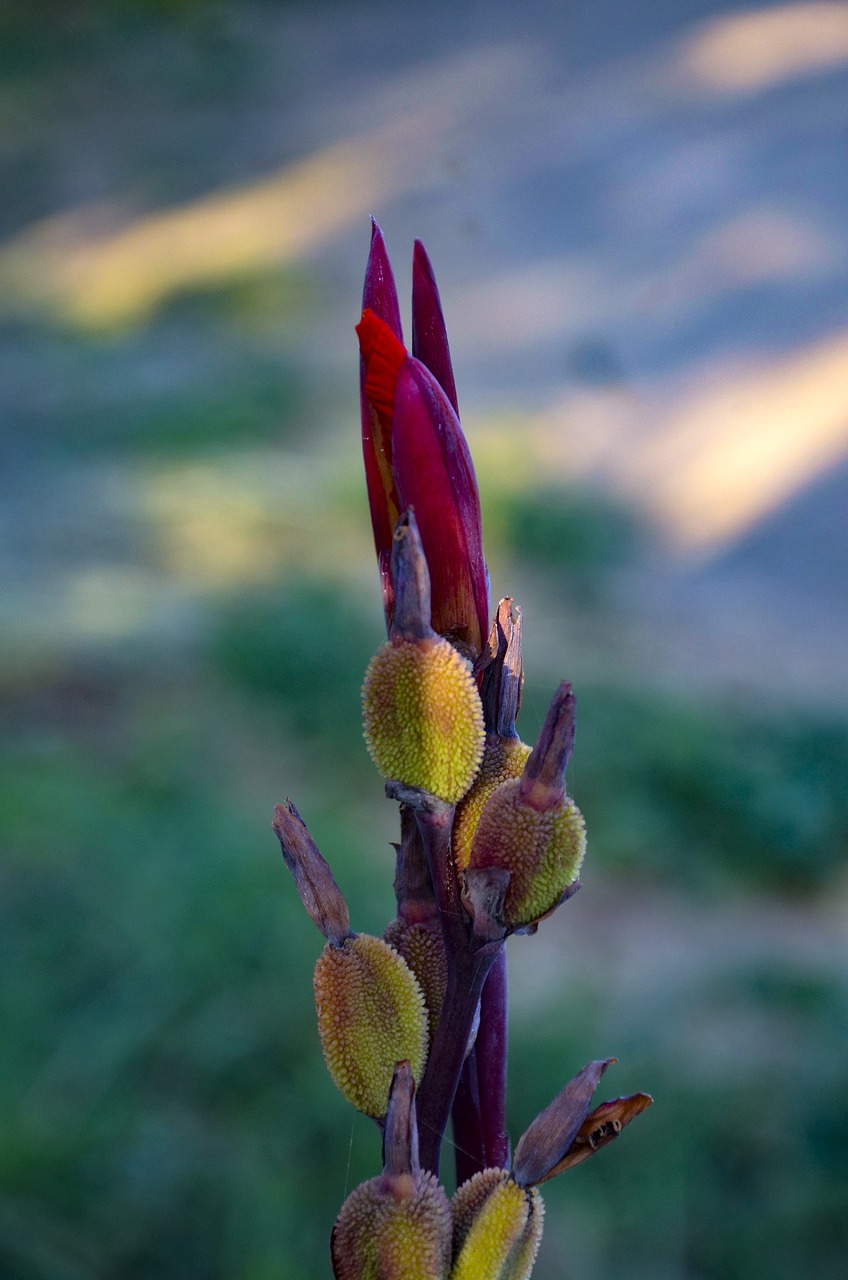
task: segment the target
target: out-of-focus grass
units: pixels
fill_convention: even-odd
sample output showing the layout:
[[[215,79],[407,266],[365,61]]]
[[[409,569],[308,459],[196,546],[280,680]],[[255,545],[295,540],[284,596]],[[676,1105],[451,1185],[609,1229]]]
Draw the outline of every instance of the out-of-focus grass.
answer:
[[[358,735],[357,697],[366,629],[355,608],[330,594],[300,588],[276,611],[265,603],[228,618],[210,651],[215,662],[172,684],[143,675],[115,686],[90,678],[81,695],[65,683],[14,703],[26,734],[4,744],[0,820],[4,847],[0,923],[4,970],[0,1254],[3,1272],[17,1278],[317,1276],[325,1275],[326,1233],[346,1189],[375,1170],[378,1136],[337,1097],[321,1065],[311,999],[311,967],[322,942],[295,899],[269,830],[270,803],[291,789],[350,897],[355,926],[378,930],[391,913],[391,853],[369,816],[384,804]],[[514,1008],[509,1103],[516,1132],[586,1058],[611,1051],[621,1057],[602,1095],[649,1087],[657,1104],[615,1147],[546,1189],[550,1210],[539,1276],[695,1275],[790,1280],[814,1256],[817,1275],[836,1280],[844,1250],[841,1182],[846,1120],[841,1036],[847,995],[836,977],[754,968],[716,977],[707,965],[697,981],[629,1007],[627,1018],[612,1017],[605,994],[571,955],[568,971],[552,971],[548,1013]],[[706,874],[685,869],[701,820],[678,809],[669,764],[694,790],[704,759],[677,751],[668,728],[634,713],[618,747],[621,710],[609,694],[593,714],[587,697],[580,770],[595,865],[623,877],[657,870],[695,894],[707,883],[716,903],[763,873],[746,865],[751,820]],[[739,818],[718,787],[709,804],[719,838],[703,835],[699,859],[718,849]],[[745,1053],[701,1054],[703,1037],[731,1035],[740,1021],[758,1027]],[[622,776],[618,816],[602,813],[611,774],[637,760],[635,788]],[[663,714],[703,739],[701,722],[678,707]],[[625,859],[615,835],[626,813],[632,834]],[[660,856],[651,834],[660,823],[670,843]],[[817,864],[817,886],[828,884],[825,865]]]
[[[311,1260],[324,1256],[328,1198],[342,1199],[351,1117],[321,1077],[311,995],[311,969],[321,941],[291,893],[270,832],[271,799],[248,809],[232,768],[241,753],[233,721],[220,726],[203,690],[145,688],[129,706],[92,705],[81,717],[72,706],[73,745],[55,724],[5,752],[0,817],[6,854],[2,877],[3,1023],[2,1268],[9,1276],[307,1275]],[[345,836],[346,861],[359,866],[352,903],[375,882],[366,830]],[[297,798],[324,839],[336,844],[342,826],[313,791]],[[354,1152],[351,1178],[366,1177],[365,1155],[376,1156],[376,1135]]]
[[[649,1087],[656,1103],[615,1146],[544,1188],[548,1211],[539,1275],[645,1276],[784,1277],[806,1273],[812,1255],[817,1273],[833,1280],[842,1275],[847,1238],[841,1182],[844,1169],[846,1067],[841,1042],[847,1012],[845,987],[822,978],[804,980],[792,971],[742,970],[716,978],[705,972],[699,984],[681,989],[648,1019],[633,1018],[617,1034],[604,1025],[599,991],[569,994],[568,1004],[580,1009],[570,1027],[516,1016],[512,1039],[510,1096],[521,1100],[522,1118],[530,1118],[551,1096],[559,1080],[593,1054],[617,1053],[621,1064],[610,1068],[598,1089],[599,1098]],[[694,1048],[711,1032],[730,1041],[716,1046],[720,1066],[707,1066]],[[738,1025],[754,1020],[758,1025],[744,1055],[733,1050],[739,1044]]]
[[[787,719],[776,711],[732,710],[726,706],[708,707],[657,693],[640,695],[607,688],[586,688],[580,690],[579,794],[599,855],[617,868],[641,874],[657,874],[697,891],[709,888],[721,894],[728,881],[790,893],[820,889],[842,868],[848,837],[848,799],[838,782],[848,768],[848,733],[841,723],[813,717]]]
[[[638,526],[631,513],[602,493],[574,487],[568,489],[536,487],[529,491],[501,494],[495,505],[495,517],[501,528],[504,541],[519,557],[557,576],[565,575],[580,591],[593,590],[608,570],[635,558],[642,540]]]
[[[364,603],[341,580],[293,577],[209,608],[206,636],[180,670],[161,669],[139,649],[122,669],[109,660],[45,674],[37,686],[5,691],[16,730],[3,739],[0,834],[6,853],[0,888],[0,945],[4,961],[0,1270],[17,1279],[319,1277],[326,1274],[327,1233],[346,1191],[378,1166],[378,1134],[338,1098],[321,1064],[311,997],[311,969],[322,942],[296,901],[269,828],[271,804],[289,793],[304,814],[350,901],[354,927],[378,933],[391,916],[392,816],[359,734],[359,691],[363,668],[382,635],[375,594]],[[792,1280],[814,1259],[816,1275],[837,1280],[844,1247],[841,1203],[846,1117],[839,1036],[846,1015],[843,973],[737,967],[707,953],[696,981],[617,999],[565,950],[552,968],[546,1005],[514,1003],[510,1082],[513,1136],[586,1059],[613,1052],[622,1059],[603,1096],[647,1087],[657,1104],[616,1146],[546,1190],[550,1209],[538,1280],[579,1273],[610,1280],[642,1274]],[[843,788],[848,729],[841,721],[788,718],[609,684],[580,688],[581,721],[573,788],[590,825],[589,895],[593,874],[629,887],[633,904],[658,884],[693,903],[774,902],[801,890],[814,909],[836,886],[847,821]],[[573,561],[564,553],[548,568],[518,548],[513,570],[569,581]],[[596,562],[596,608],[604,612],[602,556]],[[530,681],[526,705],[542,706],[547,693]],[[315,513],[315,539],[333,522],[324,507]]]

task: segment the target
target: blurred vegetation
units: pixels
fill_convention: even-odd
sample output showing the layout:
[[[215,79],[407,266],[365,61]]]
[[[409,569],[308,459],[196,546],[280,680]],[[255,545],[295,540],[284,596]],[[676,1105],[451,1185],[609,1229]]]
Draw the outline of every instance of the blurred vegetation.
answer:
[[[391,915],[393,814],[360,740],[360,678],[382,632],[375,578],[366,598],[348,560],[352,488],[365,540],[364,484],[329,473],[327,422],[356,419],[355,387],[340,406],[327,373],[302,368],[293,350],[291,316],[310,303],[311,280],[285,273],[182,294],[130,331],[82,336],[34,316],[4,324],[2,340],[28,375],[10,385],[8,456],[58,486],[37,517],[30,587],[56,609],[27,646],[4,652],[0,741],[0,1026],[0,1276],[15,1280],[315,1280],[328,1274],[327,1233],[345,1193],[377,1168],[379,1135],[338,1098],[320,1062],[310,977],[321,940],[298,905],[269,828],[273,802],[292,795],[349,898],[355,927],[378,933]],[[844,1274],[847,1099],[845,955],[766,964],[760,952],[699,953],[700,967],[645,988],[590,971],[551,921],[537,938],[551,967],[545,1002],[515,1000],[511,1033],[510,1122],[514,1138],[571,1074],[592,1056],[619,1055],[604,1096],[649,1088],[657,1105],[614,1147],[552,1185],[538,1279],[835,1280]],[[608,678],[580,682],[580,733],[571,782],[591,832],[586,895],[613,887],[621,927],[659,900],[697,928],[703,912],[770,921],[814,934],[846,892],[848,726],[842,717],[686,695],[663,686],[662,672],[638,686],[611,665]],[[255,56],[229,4],[101,2],[0,6],[2,91],[32,139],[9,149],[7,231],[56,210],[47,129],[77,67],[110,105],[145,84],[153,49],[158,79],[179,105],[246,91]],[[631,516],[596,494],[545,488],[485,492],[503,566],[518,595],[530,581],[554,632],[571,611],[582,611],[587,635],[603,637],[615,612],[613,582],[643,548]],[[111,633],[61,631],[59,603],[86,557],[122,576],[141,563],[156,599],[181,591],[175,613]],[[270,543],[269,571],[199,580],[197,564],[223,519],[215,499],[249,450],[272,495],[246,490],[247,550]],[[154,514],[139,515],[136,485],[155,460],[187,506],[182,462],[214,465],[213,483],[190,494],[196,554],[178,582]],[[220,178],[214,137],[199,148],[126,155],[126,184],[157,202]],[[529,738],[551,691],[531,668],[521,724]],[[52,528],[53,499],[78,492],[78,522]],[[105,486],[128,525],[109,524],[94,499]],[[27,487],[15,476],[5,495],[23,521]],[[12,556],[26,540],[10,517]],[[535,944],[516,939],[517,960]]]
[[[6,856],[0,888],[0,944],[4,959],[0,1273],[16,1277],[291,1277],[325,1275],[326,1232],[346,1189],[374,1171],[378,1137],[337,1098],[320,1064],[311,998],[311,969],[321,941],[294,898],[268,826],[271,803],[291,791],[347,891],[357,927],[378,931],[391,914],[389,847],[372,836],[381,789],[359,740],[359,682],[377,630],[343,588],[293,582],[221,610],[202,655],[179,679],[149,669],[65,672],[10,699],[19,731],[4,742],[0,821]],[[550,983],[551,1017],[515,1006],[510,1061],[515,1133],[586,1058],[614,1051],[623,1063],[607,1094],[648,1086],[658,1104],[615,1148],[546,1189],[550,1210],[541,1273],[598,1276],[795,1277],[815,1258],[817,1275],[836,1280],[844,1261],[845,1062],[840,1041],[848,1010],[838,974],[744,965],[624,1004],[590,975]],[[592,872],[643,893],[651,879],[716,908],[745,892],[827,894],[845,837],[843,771],[848,733],[834,724],[787,724],[608,689],[581,689],[580,798],[590,827]]]

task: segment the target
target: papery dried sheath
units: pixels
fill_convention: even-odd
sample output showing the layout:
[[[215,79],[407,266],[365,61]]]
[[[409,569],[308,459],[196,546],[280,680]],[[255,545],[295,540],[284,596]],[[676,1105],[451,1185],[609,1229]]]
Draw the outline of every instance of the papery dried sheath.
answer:
[[[549,1172],[571,1145],[591,1107],[591,1101],[601,1077],[614,1059],[591,1061],[567,1084],[550,1104],[532,1123],[520,1139],[515,1151],[513,1166],[514,1177],[521,1185],[532,1185],[544,1180]]]
[[[614,1140],[628,1124],[652,1104],[650,1095],[641,1093],[608,1101],[590,1110],[592,1097],[604,1072],[615,1059],[593,1061],[580,1071],[533,1122],[520,1140],[515,1152],[513,1175],[521,1185],[538,1185],[581,1162]]]
[[[297,890],[310,917],[326,938],[335,945],[339,945],[350,932],[349,914],[346,902],[333,877],[329,866],[320,853],[293,803],[289,799],[275,807],[273,828],[279,839],[284,860],[293,876]]]
[[[587,1115],[570,1145],[563,1155],[540,1181],[546,1181],[584,1161],[616,1139],[630,1122],[652,1105],[653,1098],[644,1092],[609,1100],[599,1105]]]

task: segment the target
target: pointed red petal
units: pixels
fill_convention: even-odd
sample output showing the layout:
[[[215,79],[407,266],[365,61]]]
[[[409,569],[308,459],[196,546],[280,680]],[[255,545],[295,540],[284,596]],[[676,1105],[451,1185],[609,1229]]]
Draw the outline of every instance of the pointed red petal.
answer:
[[[387,626],[390,624],[393,608],[393,591],[389,569],[393,528],[400,513],[391,467],[390,429],[386,423],[381,423],[379,414],[366,395],[366,361],[363,357],[360,362],[360,390],[363,452],[367,488]],[[365,275],[362,303],[363,311],[369,311],[385,325],[398,342],[402,342],[402,332],[396,287],[382,232],[376,222],[372,219],[371,243]]]
[[[372,236],[364,283],[362,301],[362,310],[370,309],[378,317],[387,324],[397,338],[402,341],[403,337],[397,291],[382,232],[376,221],[372,220]]]
[[[391,423],[393,402],[398,369],[407,359],[407,352],[391,328],[370,309],[366,309],[357,328],[361,352],[361,400],[363,452],[367,488],[387,626],[390,624],[393,611],[393,591],[389,569],[393,530],[401,510],[392,469]]]
[[[431,372],[444,391],[454,410],[458,415],[458,402],[447,335],[439,293],[429,258],[421,242],[416,239],[414,247],[412,277],[412,352]]]
[[[483,556],[479,495],[472,461],[454,409],[432,373],[413,357],[398,371],[392,423],[392,467],[401,508],[414,507],[431,576],[432,626],[439,634],[453,633],[456,639],[465,641],[475,656],[480,652],[488,627],[488,577]]]

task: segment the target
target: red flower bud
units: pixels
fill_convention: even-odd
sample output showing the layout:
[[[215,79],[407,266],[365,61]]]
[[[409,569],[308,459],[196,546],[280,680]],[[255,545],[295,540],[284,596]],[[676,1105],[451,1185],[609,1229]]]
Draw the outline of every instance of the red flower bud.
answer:
[[[387,622],[390,626],[394,605],[389,569],[392,533],[400,511],[413,506],[420,531],[432,585],[432,624],[435,631],[449,638],[473,658],[479,653],[488,630],[488,579],[483,553],[479,495],[471,457],[456,414],[456,393],[439,297],[424,248],[416,244],[413,274],[413,342],[419,357],[409,355],[402,343],[394,286],[381,234],[375,227],[367,271],[362,320],[357,327],[361,350],[363,445],[367,484]]]

